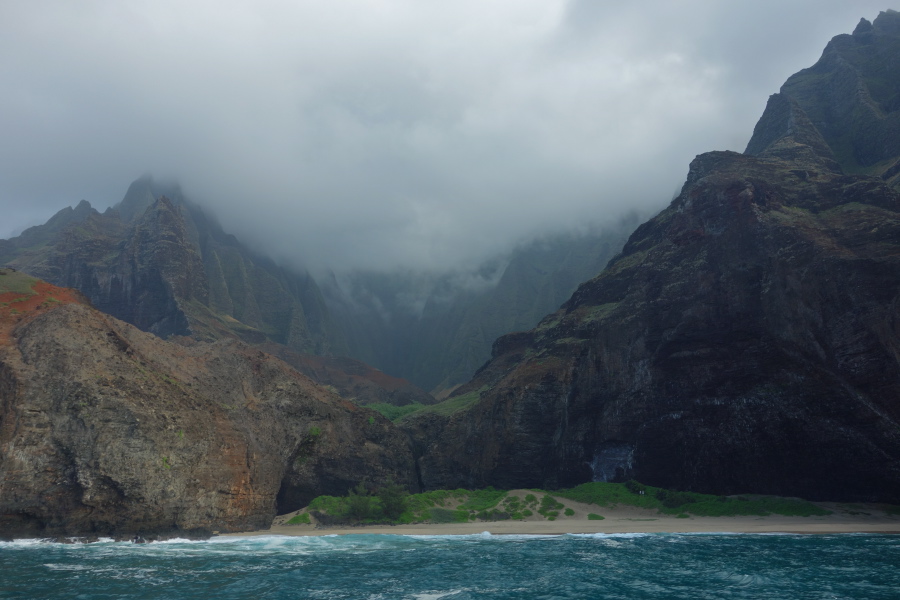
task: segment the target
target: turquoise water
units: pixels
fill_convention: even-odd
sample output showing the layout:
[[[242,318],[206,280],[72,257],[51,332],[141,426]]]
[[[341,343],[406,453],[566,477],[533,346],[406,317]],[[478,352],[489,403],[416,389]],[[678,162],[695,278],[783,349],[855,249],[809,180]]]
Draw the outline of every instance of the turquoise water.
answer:
[[[73,599],[147,598],[152,599],[291,599],[295,598],[457,600],[477,598],[694,599],[900,599],[900,536],[873,535],[632,534],[628,535],[482,536],[371,536],[219,538],[203,542],[175,541],[137,545],[120,542],[66,544],[32,541],[0,543],[0,598]]]

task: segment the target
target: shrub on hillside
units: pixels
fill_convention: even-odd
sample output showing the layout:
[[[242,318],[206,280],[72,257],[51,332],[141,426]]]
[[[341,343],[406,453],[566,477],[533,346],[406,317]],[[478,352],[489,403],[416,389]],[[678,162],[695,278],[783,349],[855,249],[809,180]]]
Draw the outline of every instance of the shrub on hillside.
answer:
[[[408,495],[407,490],[392,482],[380,488],[378,496],[381,506],[383,516],[387,519],[393,521],[399,519],[402,514],[407,510],[407,499]]]
[[[356,487],[351,489],[347,498],[346,505],[346,516],[355,521],[361,521],[372,517],[373,509],[373,500],[363,483],[359,483]]]

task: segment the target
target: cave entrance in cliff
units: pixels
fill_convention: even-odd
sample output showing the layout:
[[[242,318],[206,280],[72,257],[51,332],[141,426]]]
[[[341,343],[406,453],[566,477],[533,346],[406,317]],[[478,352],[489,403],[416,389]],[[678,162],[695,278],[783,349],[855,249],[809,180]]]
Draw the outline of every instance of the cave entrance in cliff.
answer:
[[[282,482],[281,486],[276,496],[276,514],[280,515],[292,512],[300,509],[308,505],[312,498],[309,490],[303,489],[289,480],[289,478],[285,478]]]

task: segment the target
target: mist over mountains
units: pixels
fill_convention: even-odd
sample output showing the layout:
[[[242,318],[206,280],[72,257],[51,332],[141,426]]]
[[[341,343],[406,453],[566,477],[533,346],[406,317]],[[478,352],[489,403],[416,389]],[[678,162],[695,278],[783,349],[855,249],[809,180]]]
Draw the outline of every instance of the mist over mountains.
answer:
[[[257,345],[272,342],[286,349],[266,348],[287,360],[285,352],[355,358],[436,393],[464,382],[489,358],[492,341],[508,331],[531,328],[548,312],[556,309],[580,283],[600,270],[621,247],[640,219],[634,214],[613,226],[580,233],[547,236],[484,262],[477,271],[357,271],[316,276],[303,269],[281,265],[244,245],[238,238],[225,232],[214,217],[185,197],[175,182],[159,182],[146,175],[131,184],[120,203],[100,214],[85,201],[59,212],[44,225],[30,228],[20,236],[0,242],[0,261],[59,285],[77,288],[99,309],[160,336],[190,336],[202,340],[237,338]],[[294,366],[307,371],[310,365],[294,362]]]
[[[444,419],[422,412],[405,422],[421,454],[418,464],[424,486],[564,487],[581,481],[652,480],[683,489],[706,489],[719,494],[756,493],[865,500],[900,497],[900,182],[900,149],[896,136],[900,109],[900,12],[887,10],[872,22],[862,19],[851,34],[835,35],[816,64],[791,76],[769,101],[745,153],[711,151],[695,158],[681,192],[665,210],[640,226],[601,274],[583,283],[565,304],[530,331],[511,333],[494,342],[491,361],[455,393],[472,404]]]
[[[101,211],[119,202],[129,183],[144,171],[179,180],[186,195],[218,216],[224,228],[261,253],[305,267],[338,270],[469,269],[530,239],[595,223],[602,226],[633,209],[644,213],[660,211],[684,178],[689,160],[709,148],[743,150],[767,97],[788,75],[813,62],[834,31],[851,31],[861,14],[873,17],[885,6],[871,0],[726,3],[710,0],[613,4],[581,0],[470,2],[428,6],[404,0],[383,5],[351,0],[328,4],[277,0],[184,7],[172,2],[134,3],[94,1],[89,10],[52,0],[38,7],[24,2],[4,5],[0,22],[0,51],[10,58],[0,78],[0,158],[6,167],[0,180],[1,238],[9,237],[84,198]]]
[[[441,392],[464,382],[489,358],[492,342],[504,333],[532,328],[551,310],[564,302],[581,282],[600,271],[620,249],[642,218],[633,213],[617,223],[586,232],[547,236],[519,247],[482,265],[479,271],[426,272],[408,271],[357,271],[322,281],[323,293],[332,315],[343,326],[349,354],[389,373],[399,374],[426,389]]]

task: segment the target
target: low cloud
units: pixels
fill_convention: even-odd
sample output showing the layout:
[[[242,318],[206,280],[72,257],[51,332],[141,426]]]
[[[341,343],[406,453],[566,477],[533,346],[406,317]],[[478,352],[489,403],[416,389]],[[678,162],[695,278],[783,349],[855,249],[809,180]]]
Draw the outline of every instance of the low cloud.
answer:
[[[444,268],[473,263],[531,236],[619,217],[625,210],[662,208],[684,177],[693,155],[716,148],[742,151],[768,98],[792,72],[813,64],[832,35],[851,32],[860,17],[874,18],[882,6],[873,2],[814,1],[735,3],[707,0],[608,3],[591,0],[424,3],[410,0],[311,2],[178,2],[164,0],[4,3],[0,15],[0,122],[3,175],[0,179],[1,237],[84,198],[100,209],[119,201],[131,180],[148,171],[180,180],[186,195],[216,211],[225,227],[284,260],[334,268]]]

